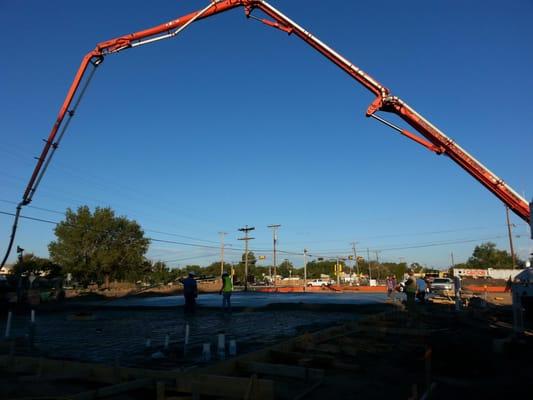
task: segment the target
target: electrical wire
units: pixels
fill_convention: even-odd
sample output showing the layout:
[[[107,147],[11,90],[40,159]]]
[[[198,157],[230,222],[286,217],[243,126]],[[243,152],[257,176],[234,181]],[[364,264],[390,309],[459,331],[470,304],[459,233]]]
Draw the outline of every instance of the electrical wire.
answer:
[[[204,245],[200,244],[190,243],[161,239],[150,237],[145,238],[149,240],[155,242],[188,246],[202,248],[219,249],[219,246]],[[68,226],[74,226],[74,225],[63,222],[54,221],[41,218],[34,217],[23,215],[19,215],[20,218],[34,221],[56,225],[56,226],[62,223],[66,224]],[[0,214],[12,216],[16,214],[4,211],[0,211]],[[105,233],[106,231],[94,229],[87,229],[95,232],[100,232]]]
[[[384,252],[394,250],[402,250],[419,248],[432,247],[469,243],[505,238],[505,235],[499,235],[490,237],[476,238],[446,241],[440,242],[433,242],[414,244],[402,246],[375,249],[370,250],[373,251]],[[219,249],[219,246],[215,246],[161,239],[152,237],[147,237],[151,242],[155,242],[200,248],[209,249]],[[56,221],[23,215],[20,215],[20,218],[33,221],[57,225],[61,223]],[[311,258],[320,258],[329,259],[336,258],[322,252],[310,252],[306,255]],[[297,256],[303,256],[303,252],[299,252],[283,250],[277,250],[278,253]],[[263,253],[270,253],[272,250],[256,249],[252,248],[248,250],[258,254]],[[194,258],[212,257],[218,253],[194,256]],[[229,248],[225,251],[236,251],[241,252],[245,249],[237,248]],[[187,256],[187,258],[173,259],[164,262],[177,262],[180,260],[190,259]],[[0,214],[14,216],[14,214],[6,211],[0,211]],[[90,229],[97,232],[106,232],[101,230]]]
[[[115,182],[105,183],[104,177],[88,177],[86,173],[80,170],[80,175],[72,173],[74,166],[65,166],[61,172],[72,176],[78,181],[83,180],[104,190],[107,196],[111,188],[113,193],[124,194],[120,197],[125,197],[130,198],[134,197],[141,200],[142,204],[146,205],[151,203],[159,209],[167,211],[170,213],[175,213],[175,205],[169,202],[161,201],[154,202],[154,196],[140,193],[138,188],[132,188],[125,185],[119,185]],[[52,191],[44,190],[47,195],[58,199],[68,199],[77,203],[83,203],[88,199],[96,203],[104,203],[109,204],[108,200],[104,201],[93,197],[83,199],[74,197],[73,194],[63,190],[63,186],[60,188],[56,188]],[[189,220],[197,224],[204,224],[202,225],[212,224],[212,219],[200,218],[196,216],[192,218],[187,215],[179,215],[177,216]],[[15,179],[24,182],[24,178],[20,177],[10,176],[11,179]],[[140,214],[144,217],[148,216],[153,218],[153,215],[147,214],[144,211]],[[139,214],[135,209],[129,209],[131,214]],[[56,196],[58,193],[62,193],[63,197]],[[61,163],[55,163],[54,165],[61,165]],[[0,172],[0,175],[7,174]]]
[[[147,232],[152,232],[172,236],[179,237],[192,240],[203,242],[218,244],[219,242],[211,240],[206,239],[202,239],[190,236],[156,230],[144,228],[142,229]],[[65,215],[65,212],[63,212],[56,210],[45,208],[28,205],[27,207],[38,210],[57,214],[61,215]],[[0,199],[0,202],[11,204],[18,204],[17,202],[3,199]]]
[[[172,263],[184,261],[193,259],[197,259],[207,257],[211,257],[216,255],[219,253],[212,253],[214,254],[209,254],[201,255],[186,257],[175,259],[166,260],[162,260],[162,262],[167,263]]]

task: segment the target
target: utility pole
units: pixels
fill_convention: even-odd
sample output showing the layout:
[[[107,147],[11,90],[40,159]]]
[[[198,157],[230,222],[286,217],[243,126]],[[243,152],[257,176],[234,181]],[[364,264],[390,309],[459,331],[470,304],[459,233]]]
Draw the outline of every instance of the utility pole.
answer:
[[[337,257],[336,266],[337,283],[337,286],[340,286],[340,268],[339,257]]]
[[[512,237],[512,233],[509,215],[509,208],[510,207],[506,206],[506,216],[508,231],[509,240],[512,259],[512,269],[516,269],[516,262]]]
[[[307,249],[304,249],[303,253],[304,261],[304,291],[306,291],[307,283]]]
[[[357,258],[356,247],[356,243],[358,242],[352,242],[352,247],[354,260],[354,264],[356,268],[357,274],[359,277],[359,268]]]
[[[277,268],[276,250],[277,238],[277,229],[282,225],[278,224],[272,224],[267,226],[267,227],[272,229],[273,233],[273,256],[274,276],[274,281],[273,279],[274,286],[276,286]],[[270,274],[271,282],[272,280],[272,274],[271,276]],[[271,274],[271,270],[270,273]]]
[[[367,258],[369,273],[369,281],[371,278],[371,268],[369,252],[369,248],[367,248]]]
[[[377,265],[376,267],[378,271],[378,279],[380,279],[380,271],[379,264],[380,266],[379,259],[379,251],[375,250],[376,259]]]
[[[224,236],[228,234],[225,232],[219,232],[220,237],[221,241],[221,245],[220,249],[221,253],[221,277],[224,272]]]
[[[240,238],[237,240],[244,240],[245,242],[245,268],[244,279],[245,277],[244,291],[248,291],[248,241],[251,240],[256,239],[248,236],[248,232],[255,229],[255,227],[248,227],[248,225],[247,225],[243,228],[237,229],[240,231],[244,232],[245,236],[244,238]]]
[[[451,252],[451,256],[452,268],[453,268],[455,267],[454,258],[453,252]]]

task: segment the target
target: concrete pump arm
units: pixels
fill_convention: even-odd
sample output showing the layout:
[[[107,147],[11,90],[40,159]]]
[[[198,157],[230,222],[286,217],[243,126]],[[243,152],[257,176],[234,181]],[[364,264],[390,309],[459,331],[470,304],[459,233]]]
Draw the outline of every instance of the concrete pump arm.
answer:
[[[122,36],[100,43],[90,52],[85,55],[71,85],[32,174],[17,209],[8,251],[2,263],[6,261],[13,242],[21,207],[30,203],[37,188],[79,102],[86,86],[81,91],[79,88],[90,65],[97,67],[107,55],[175,36],[193,22],[238,7],[244,7],[246,16],[290,34],[297,36],[347,73],[376,96],[365,114],[385,124],[437,154],[446,154],[499,198],[516,214],[526,222],[531,222],[530,207],[527,201],[462,148],[398,97],[392,96],[389,90],[359,68],[265,1],[259,0],[211,0],[209,4],[203,9],[145,30]],[[424,137],[418,136],[385,120],[376,114],[377,110],[397,114]],[[256,9],[262,11],[269,19],[256,17],[251,13]],[[77,94],[77,101],[72,104]]]

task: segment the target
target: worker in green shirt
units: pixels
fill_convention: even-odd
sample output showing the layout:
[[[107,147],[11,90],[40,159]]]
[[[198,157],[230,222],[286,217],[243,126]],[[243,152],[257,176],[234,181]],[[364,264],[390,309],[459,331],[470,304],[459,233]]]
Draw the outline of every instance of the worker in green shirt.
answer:
[[[222,275],[222,286],[219,293],[223,295],[222,307],[223,311],[231,312],[231,295],[233,290],[233,286],[232,277],[225,271]]]

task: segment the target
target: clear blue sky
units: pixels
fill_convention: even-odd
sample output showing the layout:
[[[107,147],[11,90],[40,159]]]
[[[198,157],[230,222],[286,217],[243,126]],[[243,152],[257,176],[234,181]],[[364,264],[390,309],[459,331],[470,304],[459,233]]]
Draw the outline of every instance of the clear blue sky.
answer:
[[[373,96],[299,39],[245,18],[241,8],[195,23],[179,37],[107,57],[97,72],[31,206],[60,211],[81,205],[110,206],[119,214],[138,220],[150,237],[217,247],[219,231],[228,231],[226,260],[237,261],[242,247],[237,229],[247,224],[255,227],[251,249],[270,250],[271,234],[266,225],[280,223],[279,249],[335,256],[349,254],[353,240],[366,257],[366,248],[380,251],[380,260],[418,262],[439,268],[449,266],[452,250],[457,263],[466,260],[475,245],[489,239],[508,249],[504,205],[448,158],[436,155],[363,115]],[[345,1],[273,0],[272,4],[380,81],[484,163],[529,200],[533,194],[532,153],[533,145],[531,94],[533,90],[533,5],[531,1],[393,1],[365,2]],[[39,154],[83,55],[99,42],[161,23],[203,7],[207,1],[27,1],[0,2],[0,30],[4,39],[0,64],[0,210],[14,212],[13,200],[18,202]],[[218,249],[153,242],[149,255],[176,266],[191,263],[207,264],[218,259]],[[53,238],[53,225],[22,220],[16,242],[27,250],[46,257],[48,244]],[[533,247],[525,224],[514,215],[517,253],[524,259]],[[0,252],[5,250],[13,218],[0,214]],[[23,214],[58,221],[63,216],[27,206]],[[281,254],[298,265],[302,257]]]

